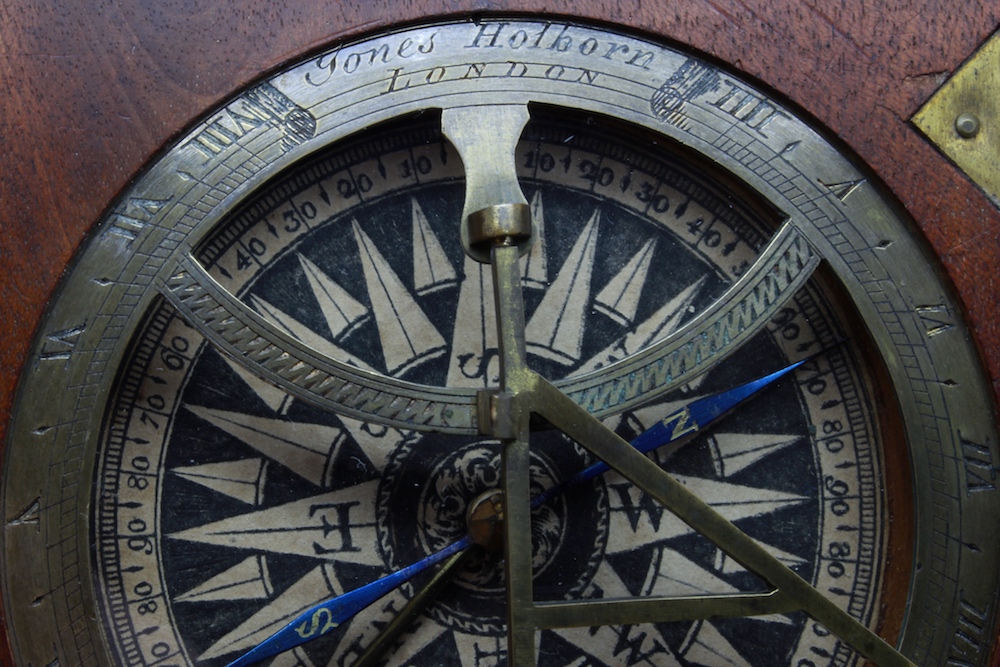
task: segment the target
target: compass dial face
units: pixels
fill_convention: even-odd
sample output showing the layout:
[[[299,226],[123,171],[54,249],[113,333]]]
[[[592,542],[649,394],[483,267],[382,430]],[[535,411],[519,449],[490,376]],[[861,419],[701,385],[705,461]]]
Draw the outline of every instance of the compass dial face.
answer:
[[[160,628],[145,640],[198,664],[220,664],[260,642],[304,608],[408,565],[464,536],[469,501],[499,485],[499,443],[478,438],[409,432],[326,413],[297,401],[228,360],[164,304],[145,327],[112,411],[116,417],[99,455],[96,530],[104,612],[123,647],[147,626]],[[463,254],[455,233],[463,196],[461,162],[437,131],[408,122],[357,140],[279,182],[209,239],[198,257],[209,273],[274,325],[325,354],[405,379],[432,385],[482,388],[497,384],[498,354],[489,269]],[[677,330],[712,303],[749,265],[774,228],[695,171],[636,146],[601,140],[602,130],[562,115],[559,121],[532,123],[517,149],[523,187],[532,202],[537,241],[523,262],[527,307],[526,343],[531,364],[552,379],[594,370]],[[838,594],[868,619],[883,582],[885,528],[878,433],[868,380],[854,349],[832,350],[727,423],[662,462],[675,474],[807,579]],[[753,591],[764,584],[616,474],[535,510],[534,560],[539,598],[565,599]],[[835,643],[807,626],[805,616],[775,615],[758,619],[543,632],[539,650],[557,665],[583,658],[618,664],[646,664],[652,652],[697,662],[708,648],[760,664],[785,664],[791,656],[821,649],[835,653]],[[458,577],[393,661],[435,664],[473,652],[494,664],[504,657],[503,577],[498,558],[483,557]],[[847,334],[830,295],[810,285],[793,298],[745,349],[766,369],[834,344]],[[655,424],[682,402],[736,385],[745,371],[723,365],[659,400],[605,419],[628,439]],[[319,645],[301,649],[314,665],[349,659],[406,600],[406,589],[377,604]],[[535,434],[532,482],[538,492],[574,474],[593,461],[551,429]],[[762,633],[771,636],[765,653],[750,640]]]
[[[426,26],[345,46],[258,84],[197,127],[143,177],[104,224],[65,286],[39,342],[37,368],[22,388],[4,499],[37,534],[8,536],[6,583],[15,631],[33,622],[74,664],[225,665],[316,604],[407,566],[464,536],[472,500],[500,485],[500,443],[478,432],[477,392],[497,387],[501,373],[491,269],[464,254],[460,236],[467,167],[441,129],[441,108],[532,103],[512,159],[534,223],[534,243],[521,259],[528,364],[628,441],[692,400],[719,392],[814,354],[810,361],[688,443],[649,456],[817,590],[921,664],[985,664],[997,582],[971,585],[984,572],[997,573],[998,547],[989,527],[998,509],[990,453],[995,439],[974,357],[957,314],[904,225],[863,175],[778,103],[715,68],[656,44],[580,26],[499,21]],[[612,471],[532,510],[532,576],[538,601],[761,593],[771,586],[618,474]],[[538,630],[536,660],[539,665],[861,665],[848,643],[800,611],[746,617]],[[477,550],[384,658],[390,664],[506,664],[503,554]],[[275,665],[350,665],[423,586],[416,578],[317,640],[273,659]],[[531,487],[539,493],[595,462],[590,452],[555,429],[538,423],[531,437]],[[34,565],[25,545],[57,535],[64,525],[66,548]],[[67,487],[49,476],[56,465],[75,481]],[[28,665],[38,661],[36,648],[17,646]],[[32,439],[47,441],[44,456],[29,454]],[[39,581],[55,592],[40,606],[37,602]],[[58,628],[80,625],[71,642]],[[978,643],[957,640],[979,627]]]

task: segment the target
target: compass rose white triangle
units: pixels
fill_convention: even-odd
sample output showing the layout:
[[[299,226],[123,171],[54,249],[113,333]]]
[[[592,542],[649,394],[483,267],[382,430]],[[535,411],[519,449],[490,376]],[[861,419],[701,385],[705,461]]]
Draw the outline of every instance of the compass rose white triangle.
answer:
[[[445,341],[370,238],[361,228],[356,220],[352,220],[352,227],[359,251],[365,279],[380,338],[385,365],[388,372],[393,375],[402,374],[419,364],[443,354],[446,348]]]
[[[701,667],[754,667],[731,644],[710,621],[704,621],[692,629],[693,634],[682,650],[681,655],[693,665]]]
[[[528,351],[563,365],[574,365],[579,359],[582,348],[587,311],[590,307],[590,296],[591,280],[596,252],[600,211],[596,210],[571,249],[568,257],[525,328],[525,336]]]
[[[652,316],[636,327],[635,331],[626,338],[625,347],[627,354],[632,354],[677,330],[689,314],[689,309],[705,283],[705,278],[703,277],[677,294],[665,304]]]
[[[326,667],[342,667],[355,664],[362,653],[388,624],[399,615],[399,611],[407,604],[407,599],[401,590],[397,588],[352,618],[344,634],[327,663]],[[427,643],[420,643],[420,636],[426,634],[429,627],[431,634],[428,641],[432,641],[440,636],[446,630],[424,615],[412,624],[405,638],[397,641],[401,643],[384,658],[383,667],[389,667],[395,664],[406,664],[412,656],[419,652]]]
[[[344,427],[378,471],[384,470],[390,456],[407,436],[400,430],[386,426],[381,426],[340,415],[338,419]]]
[[[456,658],[463,667],[480,667],[484,665],[496,665],[506,652],[505,640],[494,636],[465,633],[460,630],[447,628],[426,615],[416,621],[397,647],[385,657],[384,667],[403,667],[415,663],[411,662],[427,648],[450,639],[454,641],[457,652]],[[331,667],[348,663],[340,662],[337,655],[327,666]],[[389,622],[389,618],[382,622]]]
[[[717,431],[711,434],[708,438],[714,468],[719,476],[724,478],[736,474],[775,453],[802,441],[803,436],[792,434],[768,433],[746,433]],[[674,415],[678,410],[691,403],[705,397],[699,396],[672,401],[656,403],[633,410],[631,414],[645,431],[666,416]],[[657,460],[666,461],[678,447],[685,445],[683,440],[670,445],[655,449]]]
[[[711,571],[700,566],[676,550],[665,548],[653,562],[647,575],[645,594],[653,596],[682,596],[715,595],[741,592],[740,590]]]
[[[267,667],[316,667],[310,659],[306,651],[302,647],[298,647],[292,650],[282,653],[274,657]]]
[[[499,381],[491,376],[499,369],[496,354],[498,348],[496,320],[492,280],[487,266],[466,256],[464,263],[464,278],[461,284],[452,340],[452,348],[447,381],[447,386],[462,387],[486,387]]]
[[[169,471],[177,476],[251,505],[261,504],[267,467],[267,460],[260,458],[248,458],[239,460],[215,462],[192,466],[174,468]]]
[[[632,636],[634,626],[623,626],[619,628],[607,626],[593,628],[582,627],[566,628],[558,628],[551,630],[556,634],[591,654],[606,665],[630,664],[628,650],[635,650],[641,655],[648,657],[649,662],[643,664],[660,665],[667,667],[681,667],[679,662],[668,647],[668,643],[654,626],[644,626]],[[599,565],[590,586],[601,590],[604,599],[620,599],[633,597],[625,584],[611,566],[605,561]],[[621,649],[627,645],[625,654]],[[622,633],[627,634],[623,639]]]
[[[344,592],[340,587],[331,567],[324,565],[310,571],[274,600],[217,641],[198,657],[199,660],[211,660],[237,651],[244,652],[259,644],[283,627],[289,622],[319,602]]]
[[[318,486],[328,486],[331,466],[346,436],[341,428],[320,424],[303,423],[197,406],[186,406],[191,412],[252,447],[265,456],[285,466],[303,478]]]
[[[655,246],[655,240],[649,240],[643,246],[595,297],[595,309],[604,314],[623,326],[631,325],[637,312],[641,293],[649,272]]]
[[[689,396],[682,399],[652,403],[618,415],[612,415],[602,420],[605,425],[612,430],[617,429],[623,419],[634,421],[632,425],[637,434],[650,428],[655,424],[673,415],[691,403],[706,396]],[[666,461],[680,448],[687,445],[688,439],[681,439],[671,443],[655,448],[653,456],[657,461]]]
[[[327,323],[334,340],[347,337],[367,320],[368,309],[353,297],[337,283],[304,255],[297,254],[300,264]]]
[[[523,283],[526,288],[539,289],[545,289],[548,285],[547,259],[545,244],[545,223],[543,199],[540,188],[533,195],[530,207],[532,222],[532,245],[528,253],[522,260],[522,273]]]
[[[276,506],[226,518],[169,534],[171,539],[267,553],[285,554],[332,561],[370,565],[381,565],[375,523],[375,500],[377,479],[350,487],[300,499]]]
[[[718,432],[710,436],[708,440],[710,445],[713,463],[717,473],[722,477],[731,476],[753,465],[773,453],[802,441],[804,436],[792,435],[734,433]]]
[[[806,564],[805,560],[797,556],[761,540],[758,540],[761,546],[771,555],[787,566],[793,568]],[[716,552],[716,560],[715,565],[719,571],[728,574],[748,571],[730,556],[720,549]]]
[[[667,336],[678,328],[686,319],[688,310],[704,284],[706,279],[702,278],[685,288],[657,310],[654,314],[639,324],[634,330],[609,346],[580,366],[577,373],[598,369],[626,357]]]
[[[367,370],[371,370],[370,366],[355,356],[350,354],[315,332],[297,320],[256,295],[251,295],[250,300],[252,305],[269,323],[290,335],[296,338],[326,357],[339,360]]]
[[[268,599],[274,592],[272,587],[265,557],[261,555],[253,555],[175,598],[176,602],[236,601],[241,600]]]
[[[609,529],[608,553],[615,553],[613,544],[632,544],[637,540],[642,543],[655,543],[691,534],[695,532],[672,513],[615,473],[610,473],[605,477],[609,491],[609,507],[611,514]],[[674,475],[675,479],[708,504],[727,520],[733,522],[770,513],[805,502],[809,499],[795,494],[697,477]],[[619,536],[613,540],[611,535],[617,532]]]
[[[705,568],[686,557],[681,551],[666,547],[653,562],[647,575],[646,590],[648,595],[672,597],[677,596],[719,595],[740,592],[740,590],[710,570]],[[715,564],[719,566],[719,559],[725,559],[721,565],[732,564],[728,567],[717,567],[717,571],[727,574],[747,571],[719,550]],[[789,566],[803,564],[803,560],[772,547],[769,551]],[[788,616],[777,614],[770,614],[765,616],[749,617],[759,620],[787,625],[793,622]],[[788,557],[783,559],[782,553]]]
[[[426,216],[415,198],[411,198],[414,288],[418,295],[425,295],[449,287],[457,281],[456,273],[441,244],[431,227]]]
[[[485,664],[495,665],[501,662],[501,658],[506,655],[506,642],[505,638],[487,635],[479,635],[455,631],[453,636],[458,649],[458,654],[462,667],[480,667]],[[535,664],[537,664],[538,646],[536,641],[535,650]]]
[[[246,368],[241,364],[227,355],[221,355],[227,364],[256,395],[272,410],[278,414],[284,414],[289,408],[293,400],[291,396],[281,388],[266,381]]]

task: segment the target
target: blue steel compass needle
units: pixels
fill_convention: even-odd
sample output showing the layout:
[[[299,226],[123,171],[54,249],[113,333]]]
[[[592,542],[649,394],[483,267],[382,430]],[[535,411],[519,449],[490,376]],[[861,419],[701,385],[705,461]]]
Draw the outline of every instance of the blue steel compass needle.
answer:
[[[446,547],[408,566],[349,592],[317,604],[301,614],[293,621],[252,649],[227,665],[227,667],[245,667],[266,659],[315,639],[329,632],[350,619],[373,603],[399,586],[451,556],[470,547],[474,542],[467,536]]]
[[[469,535],[408,566],[349,592],[322,602],[308,609],[272,636],[227,665],[227,667],[246,667],[317,638],[333,630],[394,589],[451,556],[472,546],[474,542]],[[684,440],[708,426],[730,410],[769,385],[825,352],[818,353],[764,376],[716,394],[695,400],[667,416],[633,439],[630,444],[640,452],[647,453],[663,446]],[[575,486],[599,476],[611,468],[605,463],[598,462],[532,498],[531,507],[536,508]]]
[[[631,440],[629,445],[643,453],[647,453],[670,444],[680,444],[681,440],[702,430],[732,409],[770,384],[826,352],[825,349],[815,354],[769,374],[719,393],[697,399],[670,414]],[[572,487],[592,479],[610,470],[609,465],[600,460],[571,477],[553,486],[531,499],[532,508],[538,507]]]

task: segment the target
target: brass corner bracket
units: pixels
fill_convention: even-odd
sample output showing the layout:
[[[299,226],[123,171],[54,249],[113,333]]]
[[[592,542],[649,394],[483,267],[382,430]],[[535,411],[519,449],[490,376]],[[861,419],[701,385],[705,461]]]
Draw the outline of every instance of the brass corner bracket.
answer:
[[[969,61],[962,66],[924,105],[912,118],[912,122],[1000,206],[1000,31],[985,42]]]

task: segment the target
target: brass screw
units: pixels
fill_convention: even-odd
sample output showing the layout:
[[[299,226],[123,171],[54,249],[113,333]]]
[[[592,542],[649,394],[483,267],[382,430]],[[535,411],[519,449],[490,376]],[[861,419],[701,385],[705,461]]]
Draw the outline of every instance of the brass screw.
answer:
[[[955,121],[955,126],[958,133],[961,137],[968,139],[975,137],[979,132],[981,127],[979,118],[973,113],[967,112],[959,115]]]

